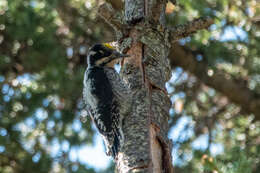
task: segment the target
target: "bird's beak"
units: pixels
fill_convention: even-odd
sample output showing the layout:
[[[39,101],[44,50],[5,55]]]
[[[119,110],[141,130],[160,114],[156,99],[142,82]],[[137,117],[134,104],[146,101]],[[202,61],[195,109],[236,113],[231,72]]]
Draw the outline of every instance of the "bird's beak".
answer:
[[[116,51],[114,46],[110,43],[103,43],[104,46],[112,51],[112,54],[108,57],[112,60],[120,58],[129,57],[129,55],[125,54],[123,54],[119,52]]]
[[[117,64],[117,59],[128,57],[129,57],[129,55],[120,53],[114,50],[113,50],[110,56],[106,58],[103,60],[103,64],[110,67],[113,67],[116,62]]]

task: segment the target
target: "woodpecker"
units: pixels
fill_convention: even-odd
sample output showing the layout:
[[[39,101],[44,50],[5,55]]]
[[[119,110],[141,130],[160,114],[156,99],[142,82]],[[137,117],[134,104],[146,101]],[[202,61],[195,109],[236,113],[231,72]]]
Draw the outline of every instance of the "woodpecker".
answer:
[[[128,88],[126,84],[121,80],[119,74],[115,70],[113,66],[114,65],[114,61],[120,58],[128,57],[128,55],[117,52],[110,44],[107,43],[103,44],[96,44],[90,48],[88,54],[87,58],[88,66],[85,72],[84,77],[83,99],[85,103],[87,111],[98,130],[103,138],[106,148],[106,154],[111,155],[115,159],[119,151],[122,146],[124,138],[122,130],[122,120],[125,115],[128,111],[128,104],[126,101],[129,94]]]

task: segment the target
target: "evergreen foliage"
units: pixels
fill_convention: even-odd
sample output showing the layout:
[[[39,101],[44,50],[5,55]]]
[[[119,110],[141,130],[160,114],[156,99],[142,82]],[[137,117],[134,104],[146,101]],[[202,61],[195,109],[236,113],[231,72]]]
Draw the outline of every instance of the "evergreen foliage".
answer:
[[[92,144],[95,132],[86,116],[82,100],[83,74],[86,67],[86,54],[89,46],[97,42],[113,41],[115,36],[110,27],[98,17],[97,12],[98,5],[104,1],[86,0],[0,0],[0,172],[6,173],[15,172],[55,172],[60,173],[64,172],[93,173],[98,171],[88,165],[77,160],[72,160],[69,156],[70,151],[79,147]],[[208,172],[217,173],[257,173],[260,169],[260,127],[259,122],[253,119],[259,115],[244,111],[239,104],[235,104],[227,97],[213,87],[209,87],[198,77],[185,71],[180,67],[173,67],[173,76],[168,85],[168,89],[172,102],[169,137],[173,131],[178,131],[173,139],[173,156],[176,173],[196,172],[201,173]],[[182,40],[178,44],[182,45],[192,53],[198,62],[204,62],[207,66],[208,77],[221,70],[227,79],[231,79],[243,87],[249,88],[256,98],[260,98],[260,3],[256,0],[178,0],[176,5],[168,4],[167,9],[167,26],[172,27],[202,16],[211,16],[215,21],[208,31],[201,31],[193,36]],[[103,172],[113,172],[113,165]],[[67,146],[58,147],[58,151],[53,152],[55,146]],[[241,93],[231,93],[237,96]]]

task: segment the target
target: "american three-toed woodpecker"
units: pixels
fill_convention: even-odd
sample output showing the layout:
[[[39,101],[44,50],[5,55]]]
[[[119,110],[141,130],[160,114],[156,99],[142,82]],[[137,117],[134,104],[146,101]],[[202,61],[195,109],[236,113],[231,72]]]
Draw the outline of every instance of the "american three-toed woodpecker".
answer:
[[[106,154],[111,155],[115,159],[123,143],[122,119],[127,112],[127,108],[128,106],[126,102],[129,93],[127,88],[124,82],[120,78],[118,73],[114,70],[113,65],[113,61],[119,58],[122,58],[127,56],[116,51],[108,44],[96,44],[90,48],[87,56],[88,66],[85,72],[84,76],[84,80],[83,99],[86,105],[86,109],[104,140],[106,147]]]

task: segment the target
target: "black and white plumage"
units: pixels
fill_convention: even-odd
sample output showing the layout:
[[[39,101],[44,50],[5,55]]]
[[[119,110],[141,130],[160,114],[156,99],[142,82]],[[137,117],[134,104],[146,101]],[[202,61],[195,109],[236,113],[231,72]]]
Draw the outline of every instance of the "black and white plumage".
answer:
[[[88,57],[88,67],[86,71],[84,76],[84,80],[83,99],[86,105],[87,110],[98,130],[102,136],[105,142],[107,155],[111,155],[115,159],[117,155],[123,142],[122,121],[123,116],[127,113],[128,105],[126,101],[129,94],[127,88],[125,84],[120,78],[114,68],[109,66],[112,61],[118,58],[126,57],[127,55],[122,54],[116,51],[110,47],[102,44],[96,44],[89,50]]]

